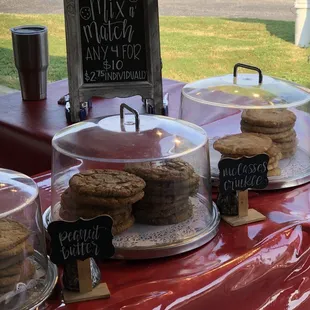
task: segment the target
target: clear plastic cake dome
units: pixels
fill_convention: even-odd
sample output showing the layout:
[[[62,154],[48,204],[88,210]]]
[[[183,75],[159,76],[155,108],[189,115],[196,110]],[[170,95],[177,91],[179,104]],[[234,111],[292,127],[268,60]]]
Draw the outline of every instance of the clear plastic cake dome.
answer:
[[[257,134],[267,136],[272,140],[272,148],[270,152],[269,171],[269,185],[267,189],[277,189],[290,187],[310,182],[310,90],[296,84],[276,78],[264,75],[259,68],[238,63],[234,68],[232,74],[205,79],[188,84],[183,88],[182,93],[180,113],[180,119],[191,122],[205,129],[210,139],[210,154],[211,172],[213,185],[218,185],[218,163],[221,157],[230,155],[221,153],[213,147],[215,141],[225,136],[243,133]],[[240,73],[241,68],[251,70],[251,73]]]
[[[12,171],[4,169],[0,169],[0,278],[0,308],[4,310],[10,310],[35,309],[45,300],[49,297],[57,281],[57,267],[49,261],[46,254],[45,233],[42,221],[38,188],[35,182],[30,178],[22,174]]]
[[[87,219],[106,214],[113,218],[113,242],[116,249],[115,259],[140,259],[170,256],[196,248],[211,240],[218,233],[219,215],[211,196],[211,181],[208,142],[207,135],[202,128],[184,121],[153,115],[139,115],[138,112],[123,104],[119,115],[110,116],[89,120],[67,127],[56,134],[53,139],[52,194],[51,220],[76,221],[79,217]],[[108,193],[103,191],[102,187],[111,185]],[[126,184],[117,183],[117,178],[122,178]],[[126,108],[130,113],[125,114]]]

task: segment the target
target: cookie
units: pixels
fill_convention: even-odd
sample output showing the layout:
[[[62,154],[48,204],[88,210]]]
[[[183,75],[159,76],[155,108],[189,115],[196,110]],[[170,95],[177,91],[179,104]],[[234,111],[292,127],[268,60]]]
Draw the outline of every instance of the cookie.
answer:
[[[152,162],[126,165],[125,170],[136,175],[140,177],[146,181],[153,181],[168,182],[185,181],[194,177],[195,173],[194,168],[188,163],[182,160],[178,159],[169,160],[163,161],[159,163],[158,162],[154,163]]]
[[[0,288],[6,287],[17,284],[19,282],[25,283],[32,278],[35,272],[35,267],[30,260],[26,259],[22,264],[20,272],[20,274],[2,277],[0,277]]]
[[[282,138],[277,139],[273,139],[274,143],[286,143],[291,142],[296,140],[296,132],[297,131],[293,130],[293,134],[289,136]]]
[[[144,197],[144,191],[141,191],[134,195],[129,197],[107,197],[89,196],[81,195],[75,192],[71,192],[72,197],[74,201],[81,205],[86,206],[99,206],[103,208],[111,209],[120,208],[132,205],[134,203],[140,200]]]
[[[26,282],[31,279],[34,275],[36,270],[35,265],[29,260],[31,259],[26,259],[23,264],[22,267],[21,275],[20,280],[22,282]]]
[[[90,219],[94,218],[101,215],[108,215],[112,217],[113,221],[117,223],[126,219],[131,215],[132,208],[131,207],[125,207],[123,211],[123,212],[116,213],[105,211],[102,209],[95,208],[91,209],[67,209],[62,206],[61,207],[59,213],[60,217],[64,220],[69,221],[75,221],[79,219],[79,218]]]
[[[174,214],[181,213],[186,209],[189,207],[189,201],[187,200],[181,204],[165,208],[157,207],[159,208],[154,208],[147,206],[144,208],[140,207],[134,208],[134,216],[138,218],[152,219],[153,218],[161,218],[168,217]]]
[[[152,181],[147,181],[147,185],[145,189],[144,188],[145,196],[153,195],[160,196],[175,196],[173,197],[179,196],[183,196],[185,195],[190,196],[194,195],[198,192],[200,177],[196,174],[187,180],[183,181],[168,182]]]
[[[0,222],[0,257],[2,257],[1,252],[10,250],[11,249],[24,242],[30,235],[30,231],[23,225],[15,221],[7,219],[1,219]]]
[[[153,210],[154,212],[158,211],[165,210],[172,208],[180,209],[184,207],[184,205],[188,204],[188,196],[185,196],[184,199],[177,201],[173,202],[175,203],[170,203],[164,200],[160,203],[150,200],[144,200],[140,201],[134,205],[133,209],[135,210],[140,209],[148,209],[151,211]]]
[[[269,160],[268,164],[273,164],[278,161],[278,157],[276,156],[272,156],[274,157],[270,157]]]
[[[272,144],[272,141],[269,137],[259,134],[241,133],[239,134],[226,136],[215,141],[214,145],[214,149],[218,151],[223,154],[241,154],[245,156],[253,156],[267,152],[267,150],[271,148]]]
[[[280,157],[281,150],[278,148],[276,144],[273,144],[271,148],[267,150],[266,154],[267,153],[270,157]]]
[[[24,252],[26,247],[26,242],[22,242],[24,243],[21,243],[16,246],[15,247],[5,251],[0,252],[0,260],[8,258],[15,256],[17,256]]]
[[[113,235],[118,235],[122,233],[134,225],[135,219],[133,216],[130,216],[129,219],[123,222],[116,225],[113,225],[112,231]]]
[[[129,197],[134,196],[141,192],[144,188],[146,184],[145,184],[144,180],[135,175],[129,173],[124,171],[105,169],[106,170],[94,169],[92,170],[88,170],[77,174],[72,177],[69,182],[71,190],[75,193],[80,196],[91,196],[103,198],[104,197]]]
[[[0,277],[0,288],[3,287],[4,287],[14,284],[18,283],[20,279],[20,274],[19,274],[12,276]]]
[[[267,167],[268,171],[272,170],[278,167],[279,163],[279,161],[275,161],[274,163],[269,163]]]
[[[35,268],[31,261],[29,259],[25,259],[21,265],[20,272],[19,274],[15,275],[0,277],[0,287],[5,287],[11,285],[15,283],[21,282],[25,283],[26,282],[32,278],[35,272]]]
[[[291,151],[283,152],[282,155],[282,159],[286,159],[292,157],[296,152],[296,148],[292,149]]]
[[[169,216],[160,218],[148,218],[148,219],[141,217],[143,218],[136,216],[136,221],[143,224],[156,225],[168,225],[177,224],[187,220],[191,217],[193,213],[193,209],[192,205],[189,205],[185,210]]]
[[[89,201],[93,199],[90,198],[94,198],[94,200],[98,201],[98,197],[87,197],[83,196],[79,197],[71,192],[70,187],[63,192],[61,196],[61,205],[64,210],[77,210],[77,212],[81,212],[85,213],[85,211],[89,211],[93,213],[102,214],[108,213],[110,215],[115,215],[126,212],[126,211],[131,210],[131,204],[127,205],[128,198],[118,198],[119,201],[124,201],[124,204],[119,207],[114,206],[110,204],[108,205],[102,205],[98,204],[94,205],[89,204]],[[113,203],[109,198],[102,198],[107,202]],[[142,191],[138,196],[138,199],[143,193]],[[132,196],[131,199],[136,200]]]
[[[291,130],[292,128],[292,126],[282,127],[264,127],[252,125],[242,120],[240,124],[241,124],[241,128],[244,128],[246,132],[247,131],[258,133],[267,134],[272,134],[279,133]]]
[[[15,289],[16,285],[15,283],[7,286],[0,287],[0,294],[4,294],[9,292]]]
[[[3,277],[16,275],[21,273],[22,266],[22,262],[18,262],[20,263],[15,264],[3,269],[0,269],[0,278]]]
[[[74,199],[74,198],[70,189],[71,188],[69,188],[65,190],[61,196],[61,205],[64,209],[69,210],[75,210],[78,212],[84,212],[88,211],[93,212],[99,212],[103,215],[106,211],[109,215],[115,215],[126,212],[131,212],[131,205],[127,205],[127,203],[126,203],[122,206],[119,208],[114,207],[110,205],[106,206],[102,205],[93,205],[89,204],[89,199],[86,204],[81,203],[81,201]],[[98,197],[94,197],[95,199]],[[74,195],[77,197],[79,196]],[[84,195],[83,198],[85,198]],[[123,198],[126,199],[128,198]]]
[[[281,170],[280,168],[276,168],[272,170],[269,170],[268,173],[268,177],[276,176],[280,176],[281,174]]]
[[[290,129],[290,130],[278,133],[264,133],[263,135],[267,136],[273,140],[273,141],[275,140],[287,138],[293,138],[294,136],[295,131],[294,129]],[[251,132],[247,130],[245,130],[242,126],[241,129],[243,132],[254,133],[256,132]]]
[[[296,121],[296,115],[292,112],[288,110],[284,109],[252,109],[250,110],[244,110],[242,114],[242,120],[247,123],[253,125],[257,126],[273,128],[286,127],[293,126]]]
[[[0,270],[6,268],[10,266],[18,263],[22,261],[27,257],[33,255],[34,251],[34,250],[31,244],[27,242],[26,241],[26,245],[24,251],[17,255],[9,258],[0,259]]]
[[[145,197],[135,205],[135,206],[140,203],[141,204],[148,204],[148,203],[153,206],[156,205],[171,205],[177,203],[183,203],[188,201],[189,195],[181,192],[180,195],[175,195],[171,194],[165,195],[157,195],[153,193],[148,194],[150,195],[145,195]]]
[[[296,148],[297,144],[297,141],[295,140],[287,143],[279,143],[275,144],[281,151],[282,152],[287,152],[292,150]]]

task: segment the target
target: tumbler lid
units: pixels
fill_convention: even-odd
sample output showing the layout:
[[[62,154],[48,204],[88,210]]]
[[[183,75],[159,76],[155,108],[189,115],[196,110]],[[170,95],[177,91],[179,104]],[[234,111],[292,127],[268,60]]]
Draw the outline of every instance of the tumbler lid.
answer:
[[[46,31],[48,29],[44,26],[36,25],[27,25],[23,26],[19,26],[12,28],[11,27],[11,32],[18,35],[33,35],[41,33]]]

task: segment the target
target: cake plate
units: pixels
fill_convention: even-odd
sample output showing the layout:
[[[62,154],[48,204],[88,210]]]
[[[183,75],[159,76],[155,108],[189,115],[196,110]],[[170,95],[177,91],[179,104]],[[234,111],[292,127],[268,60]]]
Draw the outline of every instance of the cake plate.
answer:
[[[57,266],[48,259],[47,262],[43,256],[39,252],[35,251],[34,255],[29,258],[32,262],[36,268],[34,279],[30,280],[27,284],[21,283],[17,284],[16,290],[3,295],[0,298],[0,305],[3,306],[2,302],[7,306],[3,309],[16,309],[16,305],[18,304],[18,310],[32,310],[37,309],[44,301],[48,299],[52,292],[55,287],[58,280],[58,271]],[[19,298],[25,299],[21,307]],[[42,267],[47,263],[47,268]],[[25,293],[27,295],[26,300],[25,297]]]
[[[212,240],[217,234],[220,221],[220,216],[217,207],[214,203],[210,203],[206,198],[201,195],[197,195],[194,197],[190,198],[193,205],[193,216],[188,220],[178,224],[162,226],[156,226],[136,224],[132,227],[123,233],[114,237],[113,242],[115,247],[116,253],[113,259],[119,259],[134,260],[158,258],[171,256],[179,254],[198,248]],[[48,225],[51,217],[51,208],[48,208],[43,215],[43,222],[46,229]],[[53,209],[55,213],[61,207],[60,206]],[[210,209],[206,206],[211,205]]]

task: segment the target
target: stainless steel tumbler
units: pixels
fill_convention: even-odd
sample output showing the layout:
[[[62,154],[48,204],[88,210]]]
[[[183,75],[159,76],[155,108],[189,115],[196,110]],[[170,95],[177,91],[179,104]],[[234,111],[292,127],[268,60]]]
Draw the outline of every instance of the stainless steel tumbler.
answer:
[[[37,26],[32,25],[28,26],[20,26],[11,29],[15,64],[18,71],[22,95],[23,100],[33,100],[33,101],[45,99],[47,90],[47,72],[49,60],[48,53],[48,43],[47,28],[44,26]]]

